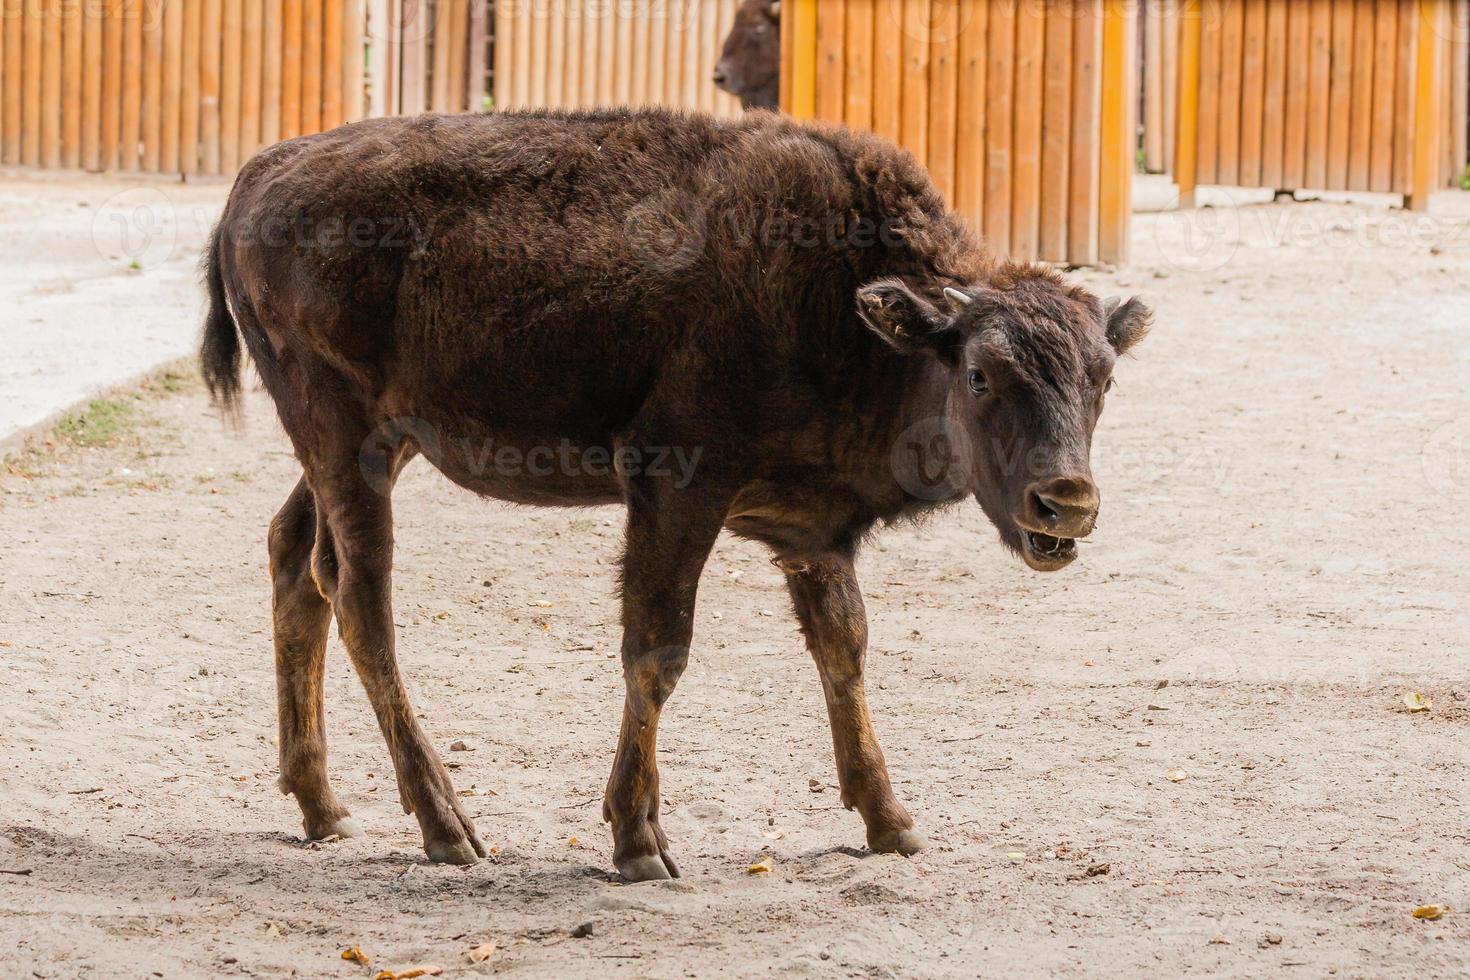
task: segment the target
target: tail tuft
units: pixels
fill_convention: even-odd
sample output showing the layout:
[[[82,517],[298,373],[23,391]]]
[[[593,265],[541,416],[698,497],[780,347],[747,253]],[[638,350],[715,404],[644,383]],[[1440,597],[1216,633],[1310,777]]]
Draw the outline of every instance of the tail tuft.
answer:
[[[242,360],[240,335],[228,305],[220,263],[221,228],[216,226],[204,258],[204,276],[209,298],[209,307],[204,327],[199,356],[204,380],[213,400],[231,417],[238,417]]]

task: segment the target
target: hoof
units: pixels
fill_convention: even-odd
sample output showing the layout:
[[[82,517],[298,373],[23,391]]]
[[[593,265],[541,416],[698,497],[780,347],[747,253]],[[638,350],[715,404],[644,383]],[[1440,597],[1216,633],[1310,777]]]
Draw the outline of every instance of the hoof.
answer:
[[[317,826],[306,825],[305,829],[307,840],[322,840],[334,837],[345,839],[353,838],[362,836],[364,832],[360,824],[350,816],[344,816]]]
[[[637,882],[653,880],[667,880],[678,876],[677,868],[673,867],[672,862],[667,862],[659,855],[646,855],[615,862],[617,870],[621,876],[630,882]]]
[[[457,865],[474,865],[484,853],[483,845],[473,838],[467,838],[454,841],[440,841],[426,842],[425,850],[430,862]]]
[[[884,832],[870,839],[869,848],[876,853],[897,853],[904,856],[910,856],[924,849],[928,842],[923,835],[911,828]]]

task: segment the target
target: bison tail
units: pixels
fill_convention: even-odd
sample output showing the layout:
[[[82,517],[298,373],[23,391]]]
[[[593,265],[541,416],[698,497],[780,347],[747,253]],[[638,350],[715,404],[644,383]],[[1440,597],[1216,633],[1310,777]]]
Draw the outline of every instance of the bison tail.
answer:
[[[200,359],[203,378],[214,402],[222,407],[229,416],[238,416],[242,360],[240,335],[228,305],[220,262],[221,227],[215,228],[204,258],[204,274],[209,303],[200,350]]]

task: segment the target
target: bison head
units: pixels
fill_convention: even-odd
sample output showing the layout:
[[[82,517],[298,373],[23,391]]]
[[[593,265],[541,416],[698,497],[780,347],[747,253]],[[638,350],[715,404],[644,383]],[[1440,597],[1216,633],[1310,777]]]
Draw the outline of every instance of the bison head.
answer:
[[[724,44],[721,56],[714,70],[713,81],[717,87],[740,98],[744,108],[776,109],[779,101],[779,69],[780,65],[779,0],[745,0],[737,10],[731,31]]]
[[[948,302],[937,305],[898,279],[879,280],[858,290],[858,312],[868,326],[894,348],[907,355],[931,357],[942,394],[943,443],[953,492],[973,494],[1008,545],[1033,569],[1050,572],[1068,565],[1076,556],[1076,540],[1095,529],[1100,497],[1089,468],[1093,432],[1111,387],[1114,362],[1146,334],[1151,314],[1138,300],[1103,302],[1041,268],[1016,266],[1005,269],[986,285],[942,290]]]

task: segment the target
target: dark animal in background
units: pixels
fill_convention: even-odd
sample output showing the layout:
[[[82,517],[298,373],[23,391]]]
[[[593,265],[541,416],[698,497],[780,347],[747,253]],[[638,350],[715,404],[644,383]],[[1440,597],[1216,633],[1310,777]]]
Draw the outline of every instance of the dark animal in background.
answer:
[[[229,407],[239,399],[242,337],[305,472],[268,531],[279,698],[281,789],[296,796],[309,838],[356,832],[327,778],[322,663],[332,614],[390,747],[404,810],[416,814],[432,860],[467,864],[486,852],[410,702],[396,660],[391,597],[393,480],[416,454],[471,492],[519,503],[572,506],[623,503],[627,516],[621,575],[625,709],[603,811],[612,828],[615,867],[630,880],[678,874],[659,820],[658,719],[688,660],[700,573],[721,529],[767,545],[783,574],[827,701],[843,803],[861,813],[871,849],[912,854],[923,842],[891,786],[864,697],[866,616],[854,569],[858,546],[876,526],[976,498],[1006,545],[1039,571],[1068,565],[1099,510],[1089,451],[1115,360],[1143,335],[1149,313],[1135,301],[1106,305],[1045,267],[1006,263],[985,252],[908,154],[878,137],[803,125],[762,111],[729,121],[665,111],[604,110],[378,118],[272,146],[242,168],[206,257],[210,305],[201,354],[209,389]]]
[[[713,83],[721,89],[740,98],[743,107],[776,110],[779,104],[780,46],[780,0],[745,0],[737,10],[731,31],[725,42],[713,75]]]

